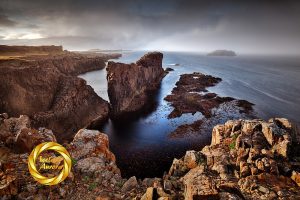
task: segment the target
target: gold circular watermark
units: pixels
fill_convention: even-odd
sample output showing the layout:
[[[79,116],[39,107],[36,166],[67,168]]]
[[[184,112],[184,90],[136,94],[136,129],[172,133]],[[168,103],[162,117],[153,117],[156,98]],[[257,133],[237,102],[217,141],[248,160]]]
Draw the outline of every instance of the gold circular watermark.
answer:
[[[35,147],[31,153],[28,158],[28,165],[29,171],[33,178],[38,182],[45,185],[55,185],[65,180],[66,178],[69,174],[71,170],[71,164],[72,166],[71,158],[69,154],[65,148],[61,145],[57,143],[53,142],[44,142],[46,143],[42,143]],[[58,153],[62,156],[64,162],[61,171],[57,176],[53,177],[47,177],[42,175],[37,169],[36,164],[37,159],[38,160],[39,156],[42,152],[47,150],[52,150]]]

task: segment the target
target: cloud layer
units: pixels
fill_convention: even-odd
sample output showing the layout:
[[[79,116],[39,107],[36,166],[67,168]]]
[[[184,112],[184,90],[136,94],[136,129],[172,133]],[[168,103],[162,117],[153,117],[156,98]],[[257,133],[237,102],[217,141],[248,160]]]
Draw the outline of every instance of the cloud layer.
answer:
[[[17,0],[2,0],[0,4],[0,44],[62,44],[68,49],[88,49],[92,48],[111,49],[152,49],[182,51],[207,51],[223,48],[231,49],[244,53],[278,53],[282,54],[300,52],[300,3],[296,1],[241,1],[227,0],[217,1],[211,0],[207,1],[177,0],[153,0],[149,1],[137,0],[87,0],[83,1],[73,0],[48,1],[44,0],[29,1]]]

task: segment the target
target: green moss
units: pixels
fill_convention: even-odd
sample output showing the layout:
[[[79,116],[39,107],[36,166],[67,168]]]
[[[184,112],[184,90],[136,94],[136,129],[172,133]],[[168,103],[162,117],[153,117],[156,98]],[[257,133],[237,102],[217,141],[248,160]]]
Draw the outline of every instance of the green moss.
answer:
[[[238,136],[238,134],[236,134],[231,137],[232,142],[228,145],[230,150],[235,149],[236,140]]]
[[[77,160],[75,158],[71,158],[72,166],[76,165],[77,164]]]
[[[90,184],[89,185],[88,189],[91,191],[95,189],[97,187],[97,183],[94,182]]]
[[[88,182],[90,179],[90,177],[86,176],[84,176],[83,179],[84,182]]]

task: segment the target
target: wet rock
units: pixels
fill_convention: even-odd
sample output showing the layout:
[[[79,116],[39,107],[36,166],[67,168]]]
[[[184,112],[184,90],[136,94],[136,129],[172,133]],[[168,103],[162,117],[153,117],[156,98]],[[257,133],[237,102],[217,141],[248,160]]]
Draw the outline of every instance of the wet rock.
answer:
[[[124,183],[124,185],[122,187],[121,191],[126,192],[131,190],[136,187],[138,183],[136,177],[134,176],[130,178]]]
[[[127,114],[137,112],[142,110],[145,106],[149,105],[150,98],[149,93],[155,91],[159,86],[161,81],[165,74],[162,65],[162,61],[163,57],[162,53],[157,52],[153,52],[145,55],[139,60],[135,63],[130,64],[116,63],[112,61],[108,62],[107,71],[108,91],[108,95],[110,100],[112,113],[111,112],[111,117],[115,118],[119,118]]]

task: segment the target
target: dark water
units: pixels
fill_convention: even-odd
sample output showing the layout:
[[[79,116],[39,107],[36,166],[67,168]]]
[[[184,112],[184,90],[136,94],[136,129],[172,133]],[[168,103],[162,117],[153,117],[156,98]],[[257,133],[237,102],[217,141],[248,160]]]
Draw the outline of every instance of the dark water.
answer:
[[[134,175],[141,177],[147,177],[162,176],[164,171],[168,170],[174,157],[178,158],[184,155],[185,151],[191,149],[199,150],[205,145],[210,143],[211,135],[211,131],[206,132],[193,138],[177,139],[171,139],[167,137],[169,133],[176,129],[178,125],[190,123],[202,117],[201,112],[194,115],[186,114],[179,118],[170,120],[166,118],[172,109],[163,98],[169,94],[179,79],[180,74],[196,72],[200,72],[222,78],[224,80],[216,86],[209,88],[209,92],[214,92],[222,96],[230,96],[235,98],[247,100],[255,104],[254,108],[257,116],[264,119],[272,117],[285,117],[290,119],[299,124],[300,120],[300,59],[295,57],[280,56],[249,56],[227,57],[208,57],[204,55],[193,53],[178,53],[164,52],[163,66],[175,69],[163,79],[160,89],[154,97],[157,101],[157,106],[154,111],[133,121],[115,125],[111,120],[105,125],[102,131],[108,135],[110,139],[110,148],[117,158],[117,163],[121,170],[123,175],[127,177]],[[106,70],[91,72],[81,75],[95,90],[97,94],[107,100]],[[118,61],[127,63],[134,62],[142,56],[145,52],[132,52],[123,55],[123,57]],[[179,62],[180,66],[173,66],[171,65]]]

